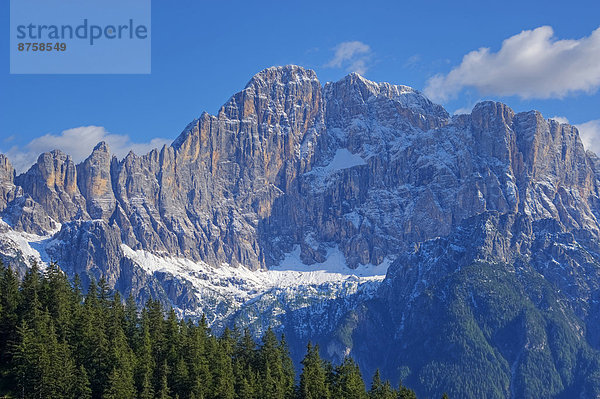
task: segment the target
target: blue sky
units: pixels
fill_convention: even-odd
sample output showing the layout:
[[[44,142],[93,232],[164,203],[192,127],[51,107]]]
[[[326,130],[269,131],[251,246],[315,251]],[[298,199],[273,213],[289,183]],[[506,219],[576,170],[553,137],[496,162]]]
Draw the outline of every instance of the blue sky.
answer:
[[[593,34],[600,26],[600,5],[595,1],[512,1],[492,2],[480,1],[329,1],[282,2],[278,1],[232,1],[224,2],[181,0],[176,1],[152,0],[152,73],[148,75],[9,75],[9,34],[0,39],[0,151],[7,153],[21,169],[33,161],[34,153],[52,146],[61,147],[81,159],[95,140],[108,138],[118,155],[131,146],[138,153],[174,139],[189,121],[206,111],[214,114],[230,96],[244,87],[253,74],[272,65],[297,64],[314,69],[322,82],[337,80],[356,69],[369,79],[407,85],[423,90],[452,113],[458,110],[469,110],[478,100],[493,99],[507,103],[516,111],[539,110],[547,117],[561,116],[586,130],[586,145],[596,149],[595,132],[600,133],[600,71],[600,31]],[[8,2],[3,0],[0,11],[0,24],[9,30]],[[510,38],[511,45],[503,47],[503,42]],[[462,57],[475,50],[469,59]]]

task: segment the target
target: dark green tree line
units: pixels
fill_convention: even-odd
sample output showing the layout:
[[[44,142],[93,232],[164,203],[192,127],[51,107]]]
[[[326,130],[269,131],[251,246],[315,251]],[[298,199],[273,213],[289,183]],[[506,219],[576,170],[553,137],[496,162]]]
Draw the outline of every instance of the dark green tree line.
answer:
[[[370,399],[415,398],[414,393],[405,387],[394,388],[376,373],[369,391],[365,386],[358,365],[349,357],[336,367],[320,357],[318,346],[309,344],[298,379],[284,338],[269,328],[257,344],[248,331],[228,330],[218,337],[211,333],[204,318],[197,323],[179,319],[173,310],[165,311],[159,302],[150,299],[139,312],[132,297],[123,302],[118,293],[111,293],[105,280],[90,283],[87,294],[83,295],[77,277],[72,284],[56,264],[51,264],[42,272],[34,263],[21,282],[12,270],[0,266],[0,395],[19,398],[142,399],[239,399]]]

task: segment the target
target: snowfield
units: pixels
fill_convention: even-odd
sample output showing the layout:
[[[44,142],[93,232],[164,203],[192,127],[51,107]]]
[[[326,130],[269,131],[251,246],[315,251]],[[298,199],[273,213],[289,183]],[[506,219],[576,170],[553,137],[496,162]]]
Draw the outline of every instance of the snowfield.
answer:
[[[28,263],[33,261],[37,262],[41,269],[44,269],[51,260],[45,250],[48,246],[56,244],[52,238],[55,233],[60,230],[60,223],[58,229],[45,235],[37,235],[13,230],[4,220],[0,219],[0,253],[5,256],[12,258],[21,257]]]
[[[200,298],[208,292],[217,293],[230,298],[237,298],[245,301],[256,297],[272,289],[282,289],[303,286],[318,286],[329,283],[337,283],[348,281],[360,283],[370,281],[380,282],[384,278],[392,259],[387,259],[379,265],[361,265],[356,269],[352,269],[347,266],[343,255],[337,247],[328,249],[326,262],[320,264],[304,265],[300,258],[300,247],[296,246],[294,250],[286,256],[280,265],[269,270],[252,271],[244,267],[234,267],[224,263],[221,267],[213,267],[203,262],[197,262],[183,258],[167,257],[162,257],[143,250],[134,250],[122,243],[124,254],[150,274],[157,272],[168,273],[181,279],[189,281],[198,290],[197,294]]]
[[[203,314],[207,315],[209,324],[221,323],[228,317],[243,317],[251,322],[257,321],[268,326],[272,319],[259,320],[259,313],[269,307],[268,313],[273,316],[284,313],[279,299],[285,297],[286,306],[296,309],[306,308],[327,300],[345,297],[359,293],[371,296],[385,277],[387,270],[393,259],[387,258],[379,265],[361,265],[354,270],[348,267],[343,254],[337,246],[328,247],[324,263],[305,265],[300,258],[300,246],[298,245],[273,269],[253,271],[244,267],[235,267],[225,263],[218,267],[213,267],[201,261],[193,261],[185,258],[162,256],[143,250],[135,250],[124,244],[120,244],[124,255],[150,275],[167,274],[182,282],[188,283],[201,306],[196,309],[182,309],[172,304],[179,315],[196,318]],[[36,261],[43,270],[52,259],[45,250],[62,242],[52,238],[56,232],[42,236],[15,231],[5,222],[0,219],[0,254],[5,257],[19,259],[25,263]]]

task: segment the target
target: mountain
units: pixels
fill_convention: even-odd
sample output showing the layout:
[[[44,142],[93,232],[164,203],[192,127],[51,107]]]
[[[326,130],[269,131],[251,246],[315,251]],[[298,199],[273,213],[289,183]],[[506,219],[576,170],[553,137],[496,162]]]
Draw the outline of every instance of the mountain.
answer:
[[[196,318],[205,313],[215,331],[234,324],[249,327],[257,336],[271,324],[286,333],[296,359],[305,349],[298,346],[309,339],[320,342],[328,357],[338,361],[350,353],[368,376],[379,366],[385,377],[405,382],[422,395],[435,397],[446,391],[454,397],[599,397],[600,393],[600,291],[599,158],[585,150],[575,127],[546,119],[537,111],[518,113],[498,102],[477,103],[471,114],[452,116],[411,87],[370,82],[356,73],[322,86],[314,72],[297,66],[271,67],[258,73],[213,116],[205,113],[190,123],[172,144],[140,156],[131,153],[121,160],[111,156],[107,144],[99,143],[88,158],[78,165],[60,150],[42,154],[28,171],[17,176],[7,158],[0,155],[0,253],[4,262],[22,271],[32,258],[41,263],[55,261],[71,276],[79,274],[85,284],[104,275],[111,287],[142,302],[154,296],[186,317]]]

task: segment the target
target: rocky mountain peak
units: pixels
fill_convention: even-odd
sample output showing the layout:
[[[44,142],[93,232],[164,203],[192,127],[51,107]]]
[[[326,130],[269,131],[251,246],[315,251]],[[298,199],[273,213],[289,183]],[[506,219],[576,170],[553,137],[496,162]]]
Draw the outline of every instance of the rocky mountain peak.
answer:
[[[109,153],[110,151],[108,144],[104,141],[100,141],[93,149],[93,153],[98,152],[102,152]]]
[[[35,176],[40,178],[47,189],[54,190],[63,190],[71,195],[77,193],[77,179],[75,165],[70,155],[68,155],[59,150],[53,150],[53,151],[41,154],[37,161],[25,175]]]
[[[274,84],[279,84],[286,85],[290,83],[313,82],[319,82],[316,74],[314,70],[308,69],[295,65],[286,65],[284,66],[276,66],[267,68],[259,72],[253,76],[245,87],[245,89],[263,86],[270,86]]]
[[[320,110],[321,100],[321,85],[314,71],[293,65],[267,68],[254,76],[242,91],[234,95],[221,109],[219,113],[219,118],[224,118],[244,121],[251,120],[270,125],[290,125],[293,131],[304,130]]]
[[[449,122],[449,115],[442,106],[435,104],[420,92],[408,86],[400,85],[393,85],[385,82],[379,83],[373,82],[356,73],[352,73],[336,82],[326,83],[323,90],[326,103],[326,119],[337,123],[341,120],[349,120],[368,117],[372,118],[381,116],[383,125],[393,123],[397,124],[408,123],[414,127],[422,130],[426,130],[437,127],[441,127]],[[376,108],[377,112],[372,114]]]
[[[15,176],[15,170],[9,160],[4,154],[0,154],[0,184],[5,184],[7,183],[12,184],[14,180]]]
[[[315,240],[339,247],[349,265],[379,264],[388,256],[417,242],[448,233],[459,221],[488,210],[517,212],[520,208],[538,218],[552,215],[570,227],[599,231],[589,200],[597,191],[593,161],[587,159],[575,132],[566,125],[550,124],[537,112],[516,114],[505,104],[489,101],[476,104],[471,115],[454,118],[415,89],[405,86],[373,82],[354,72],[322,87],[314,71],[293,65],[268,68],[256,74],[244,89],[231,97],[216,116],[205,113],[189,124],[171,146],[137,157],[132,151],[120,162],[110,158],[108,144],[99,142],[89,157],[75,168],[71,159],[59,151],[43,154],[29,172],[17,178],[18,184],[58,222],[90,218],[113,222],[121,228],[122,241],[131,247],[175,254],[214,263],[243,264],[253,269],[277,264],[295,245],[301,245],[301,255],[308,263],[324,259],[325,244],[315,244]],[[381,221],[380,208],[386,208],[393,223]],[[380,196],[397,199],[382,204]],[[539,181],[553,182],[540,190]]]
[[[341,90],[354,93],[359,96],[362,101],[367,101],[372,97],[382,97],[395,100],[401,103],[405,106],[417,105],[420,103],[435,106],[424,94],[413,88],[405,85],[396,85],[385,82],[375,82],[370,80],[355,72],[352,72],[336,82],[329,83],[325,86],[336,86]],[[437,107],[442,108],[439,104]]]
[[[6,206],[15,196],[16,192],[16,188],[14,184],[15,175],[15,171],[13,167],[8,159],[4,154],[0,154],[0,211],[4,210]]]
[[[363,77],[359,74],[355,72],[352,72],[333,84],[339,88],[339,90],[355,94],[361,101],[365,102],[372,96],[376,96],[380,94],[381,88],[379,84],[371,81]]]
[[[55,150],[40,155],[36,163],[25,173],[16,177],[15,182],[19,186],[37,202],[42,205],[50,217],[60,222],[88,216],[85,210],[85,201],[80,192],[77,183],[77,170],[72,158],[59,150]]]
[[[476,104],[471,112],[471,116],[474,126],[479,129],[488,129],[504,125],[510,126],[515,115],[515,112],[509,107],[503,103],[492,101],[484,101]]]
[[[91,154],[84,162],[77,166],[78,178],[78,184],[81,194],[85,197],[87,210],[91,218],[96,219],[108,219],[112,214],[115,208],[116,202],[112,187],[111,174],[111,158],[108,146],[104,141],[97,144],[94,148]]]

